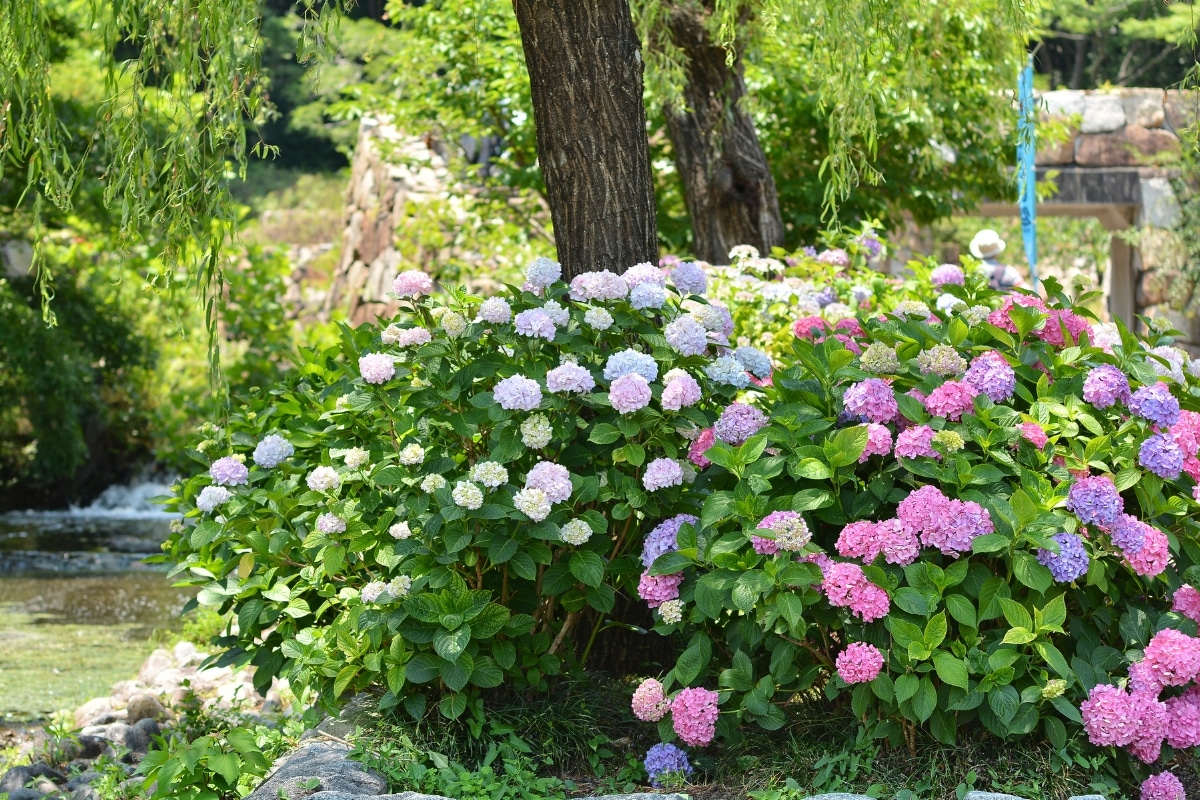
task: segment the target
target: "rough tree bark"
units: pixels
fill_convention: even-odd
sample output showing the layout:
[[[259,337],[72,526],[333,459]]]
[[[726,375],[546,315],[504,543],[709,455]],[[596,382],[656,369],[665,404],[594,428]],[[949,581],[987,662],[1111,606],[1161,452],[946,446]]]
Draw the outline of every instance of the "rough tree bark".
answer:
[[[609,269],[619,273],[636,263],[657,260],[656,217],[643,102],[643,60],[627,0],[513,0],[530,79],[539,159],[547,190],[559,258],[566,280],[584,272]]]
[[[701,259],[715,263],[724,263],[732,246],[749,243],[765,254],[784,243],[784,231],[774,180],[751,118],[740,105],[746,91],[740,60],[729,66],[725,49],[711,38],[706,22],[711,10],[711,0],[678,0],[666,20],[673,41],[686,57],[686,81],[682,95],[683,105],[666,105],[664,112],[692,223],[695,253]]]

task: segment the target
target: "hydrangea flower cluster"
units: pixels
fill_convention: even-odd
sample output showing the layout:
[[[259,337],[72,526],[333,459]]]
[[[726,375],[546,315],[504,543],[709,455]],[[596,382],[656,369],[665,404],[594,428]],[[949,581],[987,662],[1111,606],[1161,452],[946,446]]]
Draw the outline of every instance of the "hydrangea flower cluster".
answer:
[[[716,439],[735,446],[743,443],[769,423],[767,417],[756,407],[736,402],[729,405],[722,413],[713,426],[713,432]]]
[[[846,410],[852,414],[865,417],[871,422],[885,424],[895,419],[899,411],[898,404],[891,386],[885,379],[869,378],[847,388],[843,400]]]
[[[1104,364],[1091,369],[1085,379],[1083,387],[1083,399],[1099,409],[1108,408],[1117,403],[1128,404],[1132,398],[1128,378],[1116,366]]]
[[[884,657],[877,647],[868,643],[855,642],[848,645],[836,658],[836,669],[839,676],[848,684],[866,683],[875,679],[881,671],[884,664]]]
[[[1178,421],[1181,409],[1178,401],[1171,393],[1169,385],[1164,382],[1160,381],[1152,385],[1142,387],[1133,393],[1128,405],[1130,409],[1134,414],[1162,427],[1168,427],[1173,425]]]
[[[658,788],[662,786],[665,778],[671,775],[677,775],[685,777],[692,774],[694,770],[688,760],[686,753],[675,745],[668,743],[657,743],[650,748],[643,762],[652,786]],[[1144,799],[1142,800],[1159,800],[1159,798]]]
[[[925,401],[925,407],[931,415],[948,419],[956,422],[961,420],[962,415],[974,410],[974,398],[979,394],[979,390],[972,384],[964,381],[949,380],[931,391]]]
[[[868,579],[859,565],[847,562],[830,562],[822,565],[823,579],[820,588],[832,606],[849,608],[851,612],[865,622],[871,622],[886,616],[890,608],[890,598],[885,590],[877,586]]]
[[[631,704],[633,712],[638,719],[645,721],[656,722],[664,717],[671,708],[671,703],[665,696],[663,684],[655,679],[646,679],[641,682],[633,695]]]
[[[1012,397],[1015,389],[1016,381],[1015,372],[1002,355],[993,350],[974,357],[964,376],[964,381],[997,403],[1005,401]]]
[[[1140,786],[1140,800],[1186,800],[1186,794],[1181,781],[1172,773],[1167,770],[1149,777]]]
[[[637,590],[640,598],[645,600],[650,609],[658,608],[662,603],[679,598],[679,587],[685,577],[681,574],[653,576],[646,572],[641,576]]]
[[[917,357],[917,366],[922,374],[933,374],[945,377],[961,375],[967,368],[967,362],[958,352],[955,348],[949,345],[937,345],[929,349],[921,351]]]
[[[926,485],[909,494],[897,507],[897,515],[902,525],[908,530],[917,535],[924,546],[936,547],[946,555],[957,556],[971,551],[972,541],[977,537],[994,532],[994,525],[988,511],[974,501],[949,500],[936,486]]]
[[[698,687],[681,689],[671,701],[671,712],[673,728],[682,741],[693,746],[706,746],[714,737],[718,712],[717,704],[719,697],[717,692]]]
[[[1058,554],[1046,549],[1039,549],[1037,555],[1038,561],[1049,569],[1055,580],[1061,583],[1071,583],[1087,575],[1090,559],[1080,536],[1066,532],[1056,534],[1050,537],[1059,547]]]
[[[1124,502],[1110,478],[1103,476],[1078,478],[1070,488],[1066,507],[1075,514],[1084,525],[1096,525],[1106,529],[1113,525],[1124,508]]]
[[[233,486],[244,485],[248,482],[249,471],[241,459],[234,456],[225,456],[214,461],[210,467],[209,474],[214,484],[220,486]]]
[[[773,537],[762,537],[773,539],[776,548],[783,551],[796,552],[802,551],[811,539],[811,532],[806,522],[798,513],[789,511],[777,511],[769,514],[759,522],[756,529],[772,531]]]
[[[881,554],[888,563],[904,566],[915,562],[920,552],[920,543],[914,530],[905,526],[898,518],[879,522],[863,521],[854,522],[844,527],[836,543],[837,552],[844,557],[861,559],[864,564],[870,564]]]
[[[698,518],[689,514],[680,514],[658,524],[644,539],[641,560],[644,567],[650,567],[657,558],[663,554],[678,549],[678,533],[684,524],[695,524],[699,522]]]
[[[256,446],[252,458],[255,464],[266,469],[271,469],[277,466],[294,455],[294,448],[289,441],[279,434],[270,434],[262,439]]]

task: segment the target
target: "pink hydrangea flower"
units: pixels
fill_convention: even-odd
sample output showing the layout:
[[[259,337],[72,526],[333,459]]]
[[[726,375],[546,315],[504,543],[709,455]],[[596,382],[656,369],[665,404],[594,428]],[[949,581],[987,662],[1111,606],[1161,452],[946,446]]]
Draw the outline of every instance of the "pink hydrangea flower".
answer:
[[[1148,716],[1151,722],[1159,715],[1165,716],[1166,707],[1147,692],[1136,692],[1130,693],[1111,685],[1103,684],[1094,687],[1080,707],[1085,729],[1092,744],[1099,746],[1129,746],[1143,736]],[[1160,709],[1154,708],[1156,702]]]
[[[644,721],[656,722],[664,717],[670,708],[670,703],[665,697],[663,684],[655,679],[645,679],[635,691],[632,698],[632,710],[637,718]]]
[[[840,535],[836,545],[837,550],[842,556],[862,559],[865,564],[871,564],[881,553],[889,564],[906,565],[913,563],[919,554],[920,544],[914,532],[908,529],[897,518],[880,522],[860,521],[846,526]]]
[[[963,414],[974,410],[974,398],[979,394],[979,390],[971,383],[950,380],[931,391],[925,402],[925,406],[930,415],[944,417],[955,422],[960,421]]]
[[[1017,328],[1011,317],[1010,313],[1014,305],[1018,305],[1036,310],[1042,313],[1048,313],[1049,309],[1040,298],[1028,295],[1019,294],[1005,297],[1002,307],[990,313],[987,321],[991,324],[1013,334],[1017,333]]]
[[[555,393],[586,393],[595,388],[596,383],[590,371],[577,364],[568,362],[548,371],[546,375],[546,384],[548,391]]]
[[[865,449],[858,459],[859,463],[864,463],[873,455],[887,456],[891,453],[892,443],[892,435],[888,427],[870,422],[867,426],[867,443]]]
[[[688,457],[690,462],[700,469],[707,468],[712,462],[704,456],[705,452],[712,447],[715,441],[715,433],[712,428],[705,428],[699,435],[689,446]]]
[[[1145,526],[1143,547],[1136,553],[1125,552],[1124,555],[1127,562],[1136,573],[1148,577],[1154,577],[1162,573],[1166,568],[1170,561],[1169,541],[1165,534],[1152,526]]]
[[[1200,672],[1200,640],[1173,629],[1165,629],[1154,634],[1144,651],[1143,665],[1158,686],[1182,686],[1192,682]]]
[[[848,645],[836,658],[836,668],[839,675],[846,683],[851,684],[870,682],[878,676],[884,664],[883,654],[875,646],[868,643],[856,642]]]
[[[1166,739],[1168,744],[1175,749],[1184,749],[1200,746],[1200,697],[1197,693],[1198,687],[1194,686],[1182,695],[1166,699],[1168,721],[1166,728]]]
[[[651,609],[658,608],[662,603],[679,598],[679,587],[684,578],[683,574],[652,576],[647,572],[643,573],[639,581],[638,590],[639,597],[644,600]]]
[[[367,353],[359,359],[359,367],[363,380],[369,384],[380,385],[385,383],[393,377],[395,373],[394,363],[391,357],[384,354]]]
[[[1180,780],[1172,772],[1165,771],[1147,778],[1140,787],[1140,800],[1186,800],[1186,793]]]
[[[1177,421],[1170,428],[1170,433],[1176,444],[1186,457],[1195,457],[1200,451],[1200,413],[1186,410],[1182,410]]]
[[[818,316],[806,316],[798,319],[794,322],[792,328],[794,335],[798,338],[809,339],[817,341],[821,341],[824,337],[827,331],[827,324],[824,319]]]
[[[890,607],[890,601],[886,592],[868,580],[859,565],[846,562],[831,562],[824,569],[824,578],[820,587],[832,606],[847,607],[857,616],[865,622],[871,622],[886,615]]]
[[[1057,347],[1062,347],[1068,344],[1075,345],[1084,333],[1090,333],[1090,325],[1087,320],[1066,309],[1054,309],[1049,311],[1044,325],[1038,335],[1044,341]]]
[[[773,539],[755,535],[751,535],[750,539],[752,546],[756,553],[763,555],[774,555],[778,553],[780,549],[778,543]]]
[[[628,414],[645,407],[649,404],[652,398],[652,393],[648,381],[641,375],[634,373],[630,373],[617,378],[611,384],[609,395],[609,400],[613,408],[622,414]]]
[[[548,341],[554,338],[556,331],[556,327],[550,316],[544,310],[535,308],[522,311],[515,316],[514,323],[515,329],[518,334],[532,338],[541,338]]]
[[[1189,585],[1185,584],[1176,591],[1173,597],[1172,610],[1200,623],[1200,591]]]
[[[905,458],[928,457],[941,460],[941,454],[933,448],[932,443],[935,431],[927,425],[919,425],[900,432],[896,438],[894,453],[897,458]]]
[[[892,421],[898,414],[899,408],[893,391],[888,381],[877,378],[869,378],[847,388],[843,398],[846,411],[856,416],[864,416],[871,422],[882,424]]]
[[[1048,442],[1048,438],[1044,430],[1041,425],[1035,422],[1026,422],[1018,425],[1017,428],[1020,432],[1021,436],[1039,449],[1044,448]]]
[[[541,461],[528,471],[525,483],[525,488],[539,489],[544,492],[548,500],[552,503],[564,502],[569,499],[572,489],[569,470],[561,465],[545,461]]]
[[[681,485],[683,481],[683,472],[681,467],[676,461],[665,458],[659,458],[651,462],[646,468],[643,478],[643,484],[647,491],[655,491],[662,488]]]
[[[697,381],[688,374],[680,372],[667,380],[662,393],[661,401],[663,409],[677,411],[685,407],[690,407],[701,400],[701,389]]]
[[[422,327],[414,327],[400,330],[396,337],[395,342],[397,346],[402,347],[418,346],[431,342],[432,338],[430,331]]]
[[[671,704],[672,723],[676,734],[686,743],[693,746],[705,746],[713,739],[718,715],[718,692],[695,687],[684,689],[677,693]]]
[[[400,297],[416,297],[433,293],[433,283],[431,277],[425,273],[418,270],[410,270],[400,274],[393,282],[393,292]]]
[[[232,456],[227,456],[215,460],[210,467],[209,473],[214,484],[221,486],[230,486],[243,485],[248,483],[249,471],[243,462]]]

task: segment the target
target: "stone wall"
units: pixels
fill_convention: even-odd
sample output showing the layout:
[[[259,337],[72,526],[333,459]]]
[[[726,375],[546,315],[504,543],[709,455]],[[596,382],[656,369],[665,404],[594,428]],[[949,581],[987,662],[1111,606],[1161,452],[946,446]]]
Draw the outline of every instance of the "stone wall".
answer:
[[[1045,92],[1037,98],[1043,106],[1042,121],[1060,121],[1068,126],[1068,140],[1041,148],[1036,159],[1038,166],[1125,167],[1146,166],[1177,161],[1181,147],[1179,134],[1195,117],[1196,101],[1180,92],[1157,89],[1120,89],[1108,91],[1081,91],[1065,90]]]

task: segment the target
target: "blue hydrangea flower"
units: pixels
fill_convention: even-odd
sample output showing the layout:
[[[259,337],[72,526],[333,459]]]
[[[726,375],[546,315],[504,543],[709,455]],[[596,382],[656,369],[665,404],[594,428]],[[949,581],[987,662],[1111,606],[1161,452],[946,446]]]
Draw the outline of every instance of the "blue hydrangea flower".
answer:
[[[610,355],[606,363],[603,374],[606,380],[611,381],[628,374],[639,374],[649,382],[654,382],[658,376],[658,366],[652,357],[631,349],[627,349]]]
[[[648,282],[637,285],[631,292],[630,302],[634,309],[660,309],[664,304],[667,297],[662,286]]]
[[[644,760],[644,765],[649,776],[651,785],[656,788],[662,785],[661,777],[670,773],[679,773],[685,777],[693,773],[693,769],[688,760],[686,753],[676,746],[668,743],[660,743],[651,747]]]
[[[1173,480],[1180,476],[1185,459],[1183,453],[1169,434],[1159,433],[1148,437],[1142,444],[1139,450],[1139,464],[1164,479]]]
[[[704,369],[708,377],[715,383],[732,386],[739,389],[747,387],[750,383],[750,379],[743,365],[734,358],[729,356],[721,356]]]
[[[1063,583],[1071,583],[1087,574],[1089,563],[1089,557],[1081,539],[1078,535],[1063,532],[1050,537],[1059,545],[1060,552],[1056,554],[1046,549],[1038,549],[1037,560],[1049,569],[1056,581]]]
[[[677,550],[679,546],[677,540],[678,532],[684,524],[694,524],[698,522],[698,518],[692,515],[680,514],[659,524],[645,537],[641,559],[644,567],[650,567],[657,558],[667,552]]]
[[[670,279],[681,295],[695,294],[703,296],[707,287],[707,278],[703,268],[694,262],[682,262],[671,270]]]
[[[1161,381],[1151,386],[1144,386],[1133,393],[1129,406],[1133,413],[1160,426],[1166,427],[1176,423],[1180,414],[1180,406],[1178,400],[1171,394],[1169,386]]]
[[[1117,521],[1118,516],[1123,510],[1123,500],[1110,478],[1102,476],[1091,476],[1077,479],[1070,488],[1066,505],[1084,524],[1095,524],[1107,530]]]
[[[817,292],[814,298],[817,304],[823,308],[839,300],[836,289],[831,286],[827,286]]]
[[[764,380],[772,374],[772,365],[768,356],[758,349],[748,346],[739,347],[733,352],[733,356],[745,369],[760,380]]]

